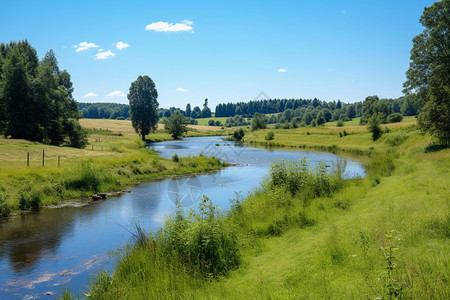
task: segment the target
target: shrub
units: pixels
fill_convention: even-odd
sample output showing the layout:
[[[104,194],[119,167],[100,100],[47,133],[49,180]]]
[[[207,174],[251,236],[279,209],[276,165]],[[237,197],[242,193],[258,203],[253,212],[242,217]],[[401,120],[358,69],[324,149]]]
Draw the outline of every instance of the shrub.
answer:
[[[9,216],[10,212],[10,208],[6,201],[6,197],[2,194],[0,194],[0,220]]]
[[[30,190],[22,190],[19,194],[19,209],[24,210],[28,210],[35,211],[39,210],[40,207],[42,202],[41,197],[41,193],[38,191],[34,189]]]
[[[266,140],[273,140],[275,135],[273,131],[270,131],[266,134],[265,139]]]
[[[208,121],[208,126],[215,126],[215,124],[214,119],[213,121],[212,119]]]
[[[368,131],[372,133],[372,140],[374,141],[378,140],[381,136],[382,135],[382,131],[379,125],[381,122],[376,113],[369,118],[368,125],[367,124]]]
[[[343,127],[344,125],[344,121],[341,119],[339,119],[336,124],[337,127]]]
[[[178,164],[179,160],[179,156],[175,153],[172,157],[172,161],[175,162],[177,162]]]
[[[391,123],[401,122],[403,119],[403,115],[399,113],[393,113],[388,116],[388,122]]]
[[[239,130],[235,130],[233,134],[233,136],[234,140],[239,141],[241,141],[245,135],[245,133],[243,129],[241,127]]]

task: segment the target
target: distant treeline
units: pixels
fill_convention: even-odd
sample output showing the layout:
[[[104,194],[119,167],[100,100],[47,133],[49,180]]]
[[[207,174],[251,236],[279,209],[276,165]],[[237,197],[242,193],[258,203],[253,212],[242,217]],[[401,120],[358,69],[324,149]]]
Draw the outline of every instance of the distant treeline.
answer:
[[[130,106],[126,104],[108,103],[78,103],[78,109],[81,113],[83,118],[102,119],[126,119],[130,117]]]
[[[245,117],[252,117],[255,113],[270,114],[282,113],[288,110],[298,112],[294,114],[301,117],[306,113],[310,112],[313,116],[318,114],[322,109],[326,116],[327,121],[334,120],[338,120],[341,118],[349,118],[362,117],[364,112],[363,106],[363,102],[358,102],[350,104],[344,103],[339,100],[330,102],[322,101],[316,99],[274,99],[232,103],[223,103],[216,106],[215,111],[215,117],[233,117],[237,115]],[[408,116],[417,114],[418,105],[416,105],[406,97],[402,97],[395,99],[379,99],[375,96],[379,101],[377,105],[382,106],[384,112],[388,115],[392,113],[401,113]]]
[[[299,126],[318,125],[332,121],[348,121],[354,118],[361,117],[361,124],[365,124],[373,114],[377,114],[381,123],[385,123],[394,120],[399,120],[399,116],[417,116],[420,105],[420,98],[415,94],[410,94],[396,99],[381,99],[377,96],[369,96],[363,102],[344,103],[339,100],[328,102],[315,99],[276,99],[220,104],[216,106],[215,117],[229,117],[225,124],[214,123],[214,126],[241,126],[250,124],[248,118],[252,118],[255,113],[270,115],[265,117],[267,123],[292,123]],[[130,115],[129,106],[124,104],[106,103],[79,103],[78,107],[83,117],[88,118],[127,119]],[[208,105],[208,101],[206,98],[202,109],[196,105],[193,110],[188,102],[185,110],[174,107],[158,109],[159,119],[168,118],[176,111],[180,111],[192,124],[196,123],[194,119],[211,117],[211,111]]]

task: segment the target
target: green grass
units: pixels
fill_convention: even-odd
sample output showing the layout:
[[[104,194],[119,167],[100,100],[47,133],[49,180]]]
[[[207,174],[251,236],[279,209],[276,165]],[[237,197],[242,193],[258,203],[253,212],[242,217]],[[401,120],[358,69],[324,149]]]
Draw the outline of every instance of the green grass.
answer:
[[[210,120],[214,120],[214,122],[219,121],[221,122],[222,126],[225,126],[226,120],[229,118],[227,117],[213,117],[209,118],[201,118],[195,119],[198,121],[198,125],[203,126],[208,126],[209,119]]]
[[[13,211],[38,209],[42,205],[58,204],[62,201],[88,197],[94,193],[119,191],[137,183],[168,175],[195,173],[220,169],[224,166],[218,160],[205,157],[192,157],[182,158],[177,162],[161,158],[154,152],[145,148],[145,143],[138,138],[129,121],[109,120],[90,120],[82,119],[81,124],[90,131],[89,140],[90,144],[84,149],[77,149],[66,147],[58,147],[29,142],[22,140],[0,140],[0,219]],[[162,141],[171,139],[170,135],[162,131],[147,135],[148,141]],[[215,134],[212,132],[189,131],[188,136]],[[44,166],[42,166],[42,159],[44,151]],[[30,159],[27,167],[27,158],[28,154]],[[58,168],[58,159],[60,164]]]
[[[149,248],[131,246],[123,251],[112,280],[101,279],[89,288],[95,293],[94,299],[133,299],[156,298],[187,299],[318,299],[331,298],[348,299],[377,298],[448,299],[450,238],[450,187],[450,149],[432,153],[422,153],[431,140],[412,127],[394,128],[375,143],[371,141],[369,134],[361,130],[347,137],[335,138],[336,132],[325,128],[275,131],[275,142],[297,147],[301,144],[320,145],[325,148],[335,145],[343,151],[361,150],[369,155],[363,157],[368,169],[368,175],[362,179],[348,180],[326,194],[310,194],[309,187],[291,192],[282,189],[285,183],[273,185],[267,183],[264,189],[243,198],[234,199],[234,209],[226,217],[236,232],[240,258],[240,267],[223,276],[206,278],[190,271],[173,255],[154,256]],[[286,178],[300,178],[293,173]],[[348,137],[352,137],[352,141],[344,141]],[[309,136],[305,130],[312,130]],[[253,134],[261,135],[262,131]],[[291,182],[286,179],[280,182]]]

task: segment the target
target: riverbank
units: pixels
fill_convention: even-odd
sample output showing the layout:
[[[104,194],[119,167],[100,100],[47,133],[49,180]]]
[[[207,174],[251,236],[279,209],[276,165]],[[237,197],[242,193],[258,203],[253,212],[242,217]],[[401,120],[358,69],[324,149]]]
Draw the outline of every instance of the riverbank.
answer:
[[[109,120],[91,120],[83,119],[80,124],[89,131],[89,145],[84,149],[51,146],[22,140],[11,140],[5,139],[0,142],[0,159],[2,163],[0,167],[0,219],[6,217],[14,212],[36,210],[41,206],[56,205],[75,199],[83,199],[87,200],[94,194],[120,191],[137,184],[166,176],[190,174],[212,171],[223,168],[224,164],[217,159],[202,156],[181,158],[177,161],[159,157],[155,152],[145,148],[146,142],[140,140],[136,135],[129,121]],[[170,135],[162,131],[149,135],[149,142],[171,140]],[[214,135],[214,132],[190,130],[186,136],[193,136]]]
[[[233,209],[225,215],[215,214],[206,198],[204,203],[207,214],[185,219],[171,218],[159,235],[139,235],[137,245],[123,250],[114,276],[102,273],[88,291],[94,299],[174,298],[226,299],[257,298],[396,298],[449,298],[448,283],[450,279],[448,264],[450,222],[449,207],[450,149],[429,153],[424,153],[431,140],[413,127],[392,129],[376,142],[372,141],[369,133],[362,130],[341,137],[337,134],[344,129],[309,128],[286,130],[273,130],[275,137],[270,143],[301,148],[332,147],[354,153],[362,152],[368,165],[368,174],[365,178],[342,181],[335,177],[293,176],[301,173],[301,166],[295,167],[300,173],[289,173],[292,168],[284,166],[273,169],[271,179],[262,189],[249,195],[246,199],[235,199]],[[214,260],[212,256],[192,266],[189,252],[196,242],[185,236],[175,228],[191,228],[191,233],[202,227],[197,242],[208,236],[214,252],[231,251],[233,260]],[[254,142],[265,143],[266,130],[247,134],[246,141],[254,137]],[[305,178],[309,184],[300,189],[288,189],[302,184],[288,185],[299,178]],[[276,183],[279,174],[287,174],[286,181]],[[161,236],[173,237],[179,233],[177,240],[161,240]],[[167,243],[176,251],[164,252]],[[228,242],[231,235],[235,243]]]

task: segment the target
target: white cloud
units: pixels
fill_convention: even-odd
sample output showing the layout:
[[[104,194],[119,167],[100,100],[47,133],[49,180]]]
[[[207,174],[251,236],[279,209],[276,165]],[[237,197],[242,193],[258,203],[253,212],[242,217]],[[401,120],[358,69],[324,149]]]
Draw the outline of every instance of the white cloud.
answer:
[[[282,68],[278,69],[278,72],[287,72],[287,70]]]
[[[97,94],[92,92],[90,92],[86,94],[85,93],[84,98],[95,97],[97,96]]]
[[[126,97],[126,96],[123,92],[119,91],[115,91],[110,93],[106,96],[111,97]]]
[[[189,90],[182,88],[177,88],[176,91],[181,92],[186,92]]]
[[[125,43],[121,41],[120,41],[116,44],[116,48],[120,50],[124,49],[125,48],[129,47],[131,46],[127,43]]]
[[[115,53],[111,52],[111,50],[107,50],[109,51],[100,52],[95,55],[96,59],[107,59],[111,57],[115,56]]]
[[[74,46],[74,48],[76,48],[75,52],[85,51],[91,49],[91,48],[95,48],[100,47],[94,43],[82,42],[78,45]]]
[[[105,50],[103,49],[98,49],[98,52],[103,52]]]
[[[146,26],[145,30],[151,30],[159,32],[178,32],[189,31],[193,31],[193,22],[189,20],[185,20],[180,23],[173,23],[163,22],[161,21],[152,23]]]

